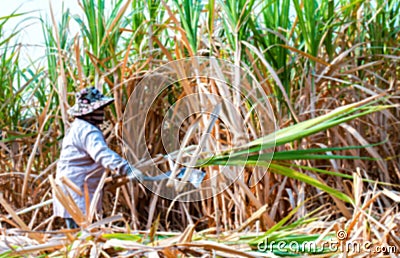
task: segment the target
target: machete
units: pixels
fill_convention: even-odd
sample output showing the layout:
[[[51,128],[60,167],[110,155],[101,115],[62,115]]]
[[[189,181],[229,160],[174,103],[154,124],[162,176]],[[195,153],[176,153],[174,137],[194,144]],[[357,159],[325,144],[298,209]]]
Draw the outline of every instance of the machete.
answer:
[[[205,172],[196,169],[192,169],[188,180],[194,187],[199,188],[205,176]],[[168,172],[155,176],[144,176],[143,179],[145,181],[161,181],[165,179],[168,179],[172,172],[173,171],[166,171]],[[177,176],[178,179],[182,179],[185,173],[186,169],[187,168],[181,168]]]
[[[192,169],[189,176],[188,180],[195,188],[199,188],[206,174],[206,173],[200,170],[196,169]],[[131,175],[124,176],[120,176],[115,178],[111,178],[111,177],[107,180],[105,181],[109,182],[112,181],[116,183],[111,186],[112,190],[113,189],[125,184],[129,181],[138,181],[134,175],[135,174],[129,174]],[[148,182],[152,182],[150,181],[156,182],[168,179],[172,172],[171,171],[167,171],[156,176],[143,176],[143,181]],[[181,168],[177,176],[178,179],[182,179],[185,173],[186,169],[187,168]]]

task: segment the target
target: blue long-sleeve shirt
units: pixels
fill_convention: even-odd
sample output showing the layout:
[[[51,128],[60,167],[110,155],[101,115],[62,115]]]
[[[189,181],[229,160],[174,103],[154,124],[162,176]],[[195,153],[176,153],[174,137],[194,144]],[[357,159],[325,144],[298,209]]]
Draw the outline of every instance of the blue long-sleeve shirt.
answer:
[[[83,213],[85,214],[85,201],[84,196],[80,196],[76,193],[60,183],[59,179],[63,176],[68,178],[83,191],[85,178],[91,174],[87,181],[90,198],[92,198],[102,175],[106,169],[115,170],[122,174],[127,174],[130,168],[128,162],[108,147],[104,139],[102,132],[95,126],[83,120],[77,118],[71,125],[69,130],[63,140],[61,152],[57,167],[56,180],[62,187],[64,191],[68,191]],[[70,216],[60,202],[54,196],[54,215],[69,219]],[[101,208],[101,200],[98,207]]]

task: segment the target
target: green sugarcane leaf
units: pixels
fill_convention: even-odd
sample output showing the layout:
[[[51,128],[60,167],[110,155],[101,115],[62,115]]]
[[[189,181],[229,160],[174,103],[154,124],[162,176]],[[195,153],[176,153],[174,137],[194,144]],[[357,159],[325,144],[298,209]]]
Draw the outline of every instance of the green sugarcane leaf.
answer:
[[[321,190],[345,202],[350,203],[354,203],[354,201],[347,195],[335,189],[328,186],[324,183],[304,174],[290,168],[275,164],[271,163],[270,166],[271,172],[275,173],[295,179],[316,187]]]
[[[111,234],[102,234],[102,237],[106,239],[115,239],[122,240],[133,241],[137,242],[141,241],[143,236],[141,235],[135,235],[123,233],[113,233]]]

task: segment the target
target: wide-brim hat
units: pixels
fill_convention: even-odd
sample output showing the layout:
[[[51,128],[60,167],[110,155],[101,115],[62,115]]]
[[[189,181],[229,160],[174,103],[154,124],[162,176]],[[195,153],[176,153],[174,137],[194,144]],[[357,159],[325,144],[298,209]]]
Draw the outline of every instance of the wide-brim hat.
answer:
[[[105,96],[98,90],[94,86],[85,88],[75,94],[76,100],[76,104],[67,111],[72,116],[81,116],[89,114],[95,110],[99,109],[106,106],[110,104],[114,101],[114,98]]]

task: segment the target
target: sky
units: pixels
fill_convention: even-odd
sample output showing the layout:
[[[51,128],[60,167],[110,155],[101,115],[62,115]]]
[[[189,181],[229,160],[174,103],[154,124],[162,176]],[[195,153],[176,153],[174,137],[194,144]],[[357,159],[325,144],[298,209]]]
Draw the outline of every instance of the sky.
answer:
[[[41,24],[38,18],[42,17],[49,22],[51,22],[50,7],[50,1],[56,21],[59,21],[62,15],[62,6],[64,3],[64,9],[70,8],[71,14],[75,14],[82,15],[83,12],[78,4],[78,0],[4,0],[0,0],[0,17],[8,16],[16,10],[19,13],[30,12],[22,16],[12,18],[5,24],[5,34],[9,35],[16,26],[21,29],[21,32],[17,35],[16,40],[24,45],[22,55],[22,61],[24,61],[27,54],[34,60],[44,55],[44,42]],[[72,33],[78,33],[78,25],[71,20],[70,27]]]

